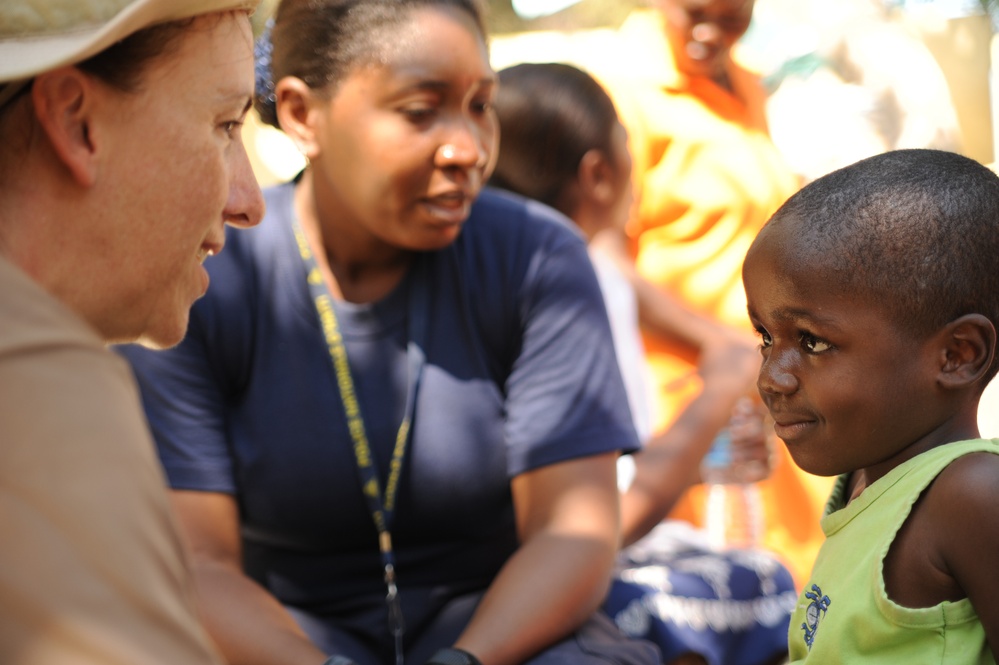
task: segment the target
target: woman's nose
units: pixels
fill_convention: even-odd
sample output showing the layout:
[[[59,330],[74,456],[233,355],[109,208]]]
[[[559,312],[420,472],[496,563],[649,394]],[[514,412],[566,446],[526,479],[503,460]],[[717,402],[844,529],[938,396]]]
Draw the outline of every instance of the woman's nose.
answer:
[[[265,212],[265,205],[263,197],[245,150],[240,143],[239,148],[233,156],[232,175],[226,207],[224,211],[224,221],[228,224],[241,228],[247,228],[259,224]]]
[[[448,134],[448,140],[440,145],[437,152],[437,162],[440,167],[482,168],[488,161],[489,155],[489,142],[482,131],[469,122],[461,122],[455,129]]]

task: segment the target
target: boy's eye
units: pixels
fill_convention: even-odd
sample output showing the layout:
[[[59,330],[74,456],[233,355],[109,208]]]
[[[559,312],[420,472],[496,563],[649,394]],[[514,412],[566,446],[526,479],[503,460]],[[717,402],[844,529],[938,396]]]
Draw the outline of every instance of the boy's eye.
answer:
[[[765,329],[761,328],[757,328],[756,331],[759,336],[761,340],[761,348],[769,348],[772,344],[772,339],[769,333]]]
[[[800,338],[801,345],[810,353],[816,354],[824,352],[832,348],[832,345],[808,333],[801,333]]]

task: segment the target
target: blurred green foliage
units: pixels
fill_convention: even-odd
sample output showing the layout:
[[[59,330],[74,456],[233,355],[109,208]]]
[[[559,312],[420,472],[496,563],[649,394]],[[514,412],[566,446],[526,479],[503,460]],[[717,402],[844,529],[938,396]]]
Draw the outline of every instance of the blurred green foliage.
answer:
[[[994,31],[999,29],[999,0],[980,0],[985,13],[991,17],[992,25]]]

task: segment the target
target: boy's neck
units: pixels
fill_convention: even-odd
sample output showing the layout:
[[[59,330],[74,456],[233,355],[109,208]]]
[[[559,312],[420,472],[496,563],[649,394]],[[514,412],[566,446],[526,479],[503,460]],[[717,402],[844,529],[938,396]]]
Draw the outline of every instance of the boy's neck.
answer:
[[[905,453],[893,458],[889,464],[881,464],[856,470],[850,473],[846,487],[847,503],[852,502],[869,486],[893,469],[909,459],[937,447],[960,441],[981,438],[977,420],[977,399],[974,409],[962,411],[941,428],[906,448]]]
[[[866,474],[864,468],[851,473],[847,481],[846,488],[846,493],[847,497],[846,501],[847,505],[860,496],[863,491],[869,484],[866,478]]]

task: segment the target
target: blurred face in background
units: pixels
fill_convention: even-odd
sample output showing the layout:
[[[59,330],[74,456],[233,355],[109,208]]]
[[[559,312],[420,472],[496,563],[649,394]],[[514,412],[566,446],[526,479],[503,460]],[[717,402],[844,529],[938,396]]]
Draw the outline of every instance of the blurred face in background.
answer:
[[[613,226],[623,230],[631,216],[632,208],[634,204],[634,193],[632,181],[633,161],[629,150],[627,129],[619,122],[615,125],[612,136],[611,149],[611,161],[614,166],[617,180],[617,195],[611,218]]]
[[[717,80],[723,79],[732,47],[746,32],[751,22],[754,0],[660,0],[660,6],[666,18],[666,35],[679,70],[686,75],[707,77]]]

